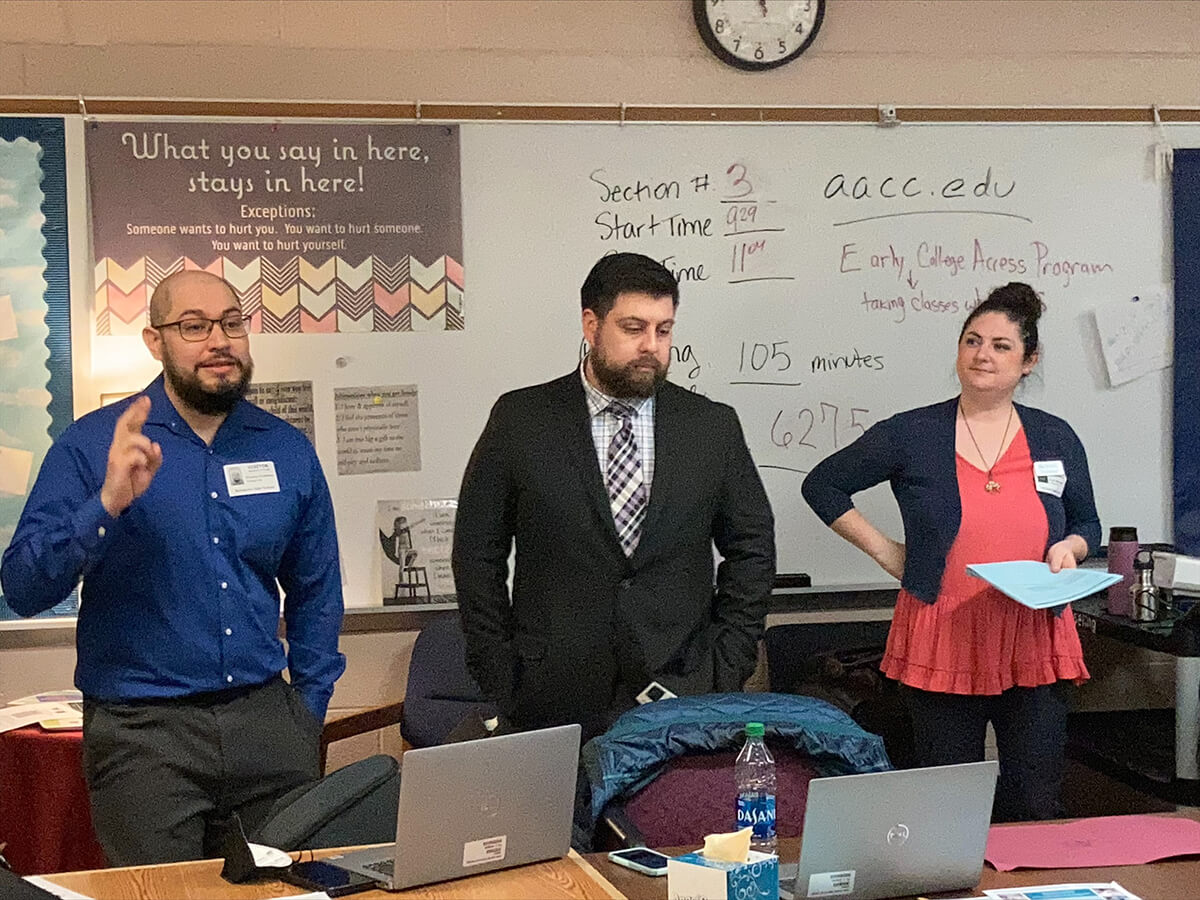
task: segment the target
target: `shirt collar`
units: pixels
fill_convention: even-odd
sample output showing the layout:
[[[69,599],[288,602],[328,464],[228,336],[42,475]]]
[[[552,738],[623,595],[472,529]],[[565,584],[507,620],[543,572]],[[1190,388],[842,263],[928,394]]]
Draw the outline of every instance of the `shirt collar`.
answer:
[[[161,374],[144,389],[143,393],[151,398],[151,409],[146,423],[176,428],[180,422],[184,422],[165,391],[165,376]],[[232,410],[220,427],[218,431],[230,428],[254,430],[258,431],[270,429],[273,416],[268,412],[243,399]]]
[[[652,413],[654,396],[643,398],[618,399],[604,393],[591,384],[585,374],[586,357],[580,363],[579,372],[584,389],[590,416],[594,417],[601,414],[614,402],[624,403],[633,409],[635,415]]]

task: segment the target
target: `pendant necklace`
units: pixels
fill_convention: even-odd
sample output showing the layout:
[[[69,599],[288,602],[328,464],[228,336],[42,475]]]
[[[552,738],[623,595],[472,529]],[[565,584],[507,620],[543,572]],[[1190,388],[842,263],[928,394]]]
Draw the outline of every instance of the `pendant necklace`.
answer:
[[[1001,486],[993,477],[993,470],[1003,454],[1005,444],[1011,423],[1015,407],[1010,404],[1010,413],[1002,439],[996,457],[987,469],[987,481],[985,485],[985,490],[990,493],[1000,492]],[[986,465],[986,460],[974,436],[969,423],[962,408],[960,399],[958,408],[973,444],[979,455],[980,460]]]

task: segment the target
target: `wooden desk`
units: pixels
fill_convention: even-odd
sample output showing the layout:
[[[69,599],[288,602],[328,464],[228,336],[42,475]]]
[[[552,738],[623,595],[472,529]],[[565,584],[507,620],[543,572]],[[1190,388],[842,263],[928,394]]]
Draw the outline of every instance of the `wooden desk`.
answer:
[[[258,900],[306,893],[303,889],[278,881],[247,885],[233,885],[220,878],[222,860],[204,860],[194,862],[54,874],[45,877],[55,883],[100,900],[146,900],[150,898],[170,898],[174,900]],[[526,900],[533,897],[548,900],[624,900],[623,896],[584,859],[573,851],[565,858],[399,892],[376,890],[352,895],[363,900],[403,900],[407,898],[458,900]],[[340,850],[317,851],[316,857],[332,855]]]
[[[1146,900],[1196,900],[1200,895],[1200,856],[1170,860],[1141,866],[1124,866],[1086,869],[1036,870],[1028,869],[1001,873],[985,863],[978,887],[945,894],[927,894],[929,898],[978,896],[983,890],[1059,883],[1118,882],[1121,886]],[[663,900],[667,897],[666,878],[644,876],[608,862],[604,854],[590,854],[587,858],[601,875],[630,900]],[[780,841],[781,859],[793,864],[798,860],[801,839],[793,838]],[[1200,820],[1200,809],[1177,814]],[[663,851],[672,854],[686,852],[696,848],[676,848]]]

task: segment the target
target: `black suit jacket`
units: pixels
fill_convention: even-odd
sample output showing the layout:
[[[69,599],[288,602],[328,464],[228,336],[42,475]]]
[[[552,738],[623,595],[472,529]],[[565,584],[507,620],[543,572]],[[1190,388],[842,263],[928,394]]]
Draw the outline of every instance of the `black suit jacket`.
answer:
[[[617,536],[594,442],[579,370],[551,382],[505,394],[497,401],[464,473],[455,528],[453,566],[471,673],[504,715],[521,728],[577,721],[596,731],[614,714],[635,704],[634,696],[653,678],[679,695],[738,690],[753,670],[775,568],[773,516],[734,410],[666,382],[657,393],[655,416],[655,464],[649,504],[638,546],[631,559],[624,555]],[[516,555],[511,602],[507,586],[508,560],[515,539]],[[713,544],[722,558],[714,574]]]

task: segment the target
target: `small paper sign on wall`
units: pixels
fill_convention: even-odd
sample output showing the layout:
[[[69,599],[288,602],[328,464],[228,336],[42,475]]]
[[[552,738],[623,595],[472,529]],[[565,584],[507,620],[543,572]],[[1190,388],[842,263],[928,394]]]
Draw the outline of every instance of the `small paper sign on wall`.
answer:
[[[1110,385],[1115,387],[1155,371],[1170,367],[1173,363],[1173,303],[1170,289],[1164,287],[1132,298],[1096,307],[1094,313]]]

